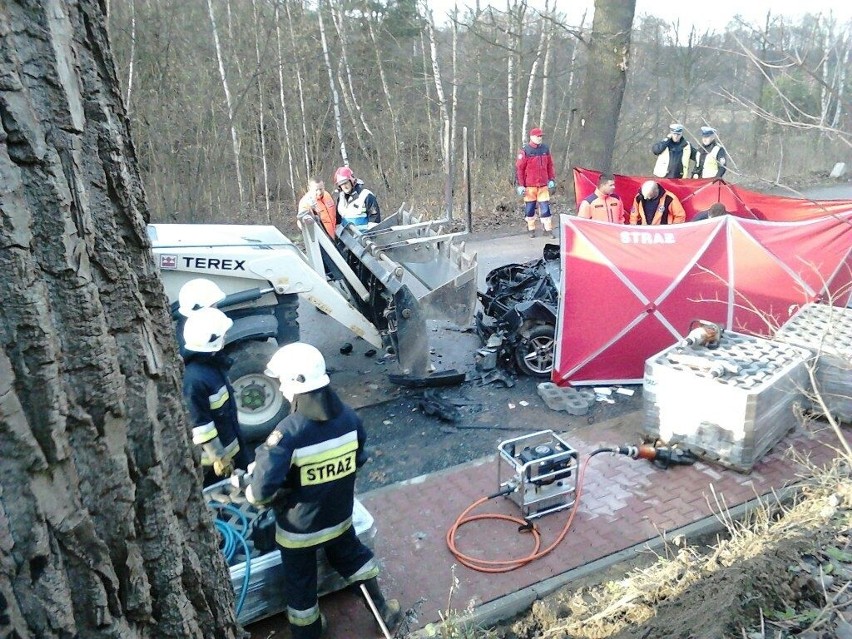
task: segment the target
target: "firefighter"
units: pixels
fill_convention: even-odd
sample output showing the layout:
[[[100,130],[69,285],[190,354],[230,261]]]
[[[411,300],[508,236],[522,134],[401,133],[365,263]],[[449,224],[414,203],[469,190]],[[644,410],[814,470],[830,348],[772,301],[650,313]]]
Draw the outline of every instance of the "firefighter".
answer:
[[[656,142],[652,145],[652,152],[657,158],[653,171],[654,176],[662,178],[681,178],[689,175],[689,165],[693,150],[690,144],[683,137],[684,126],[679,123],[672,123],[669,127],[669,132],[663,140]]]
[[[667,191],[654,181],[645,181],[634,199],[630,217],[630,225],[663,225],[681,223],[685,222],[685,212],[679,199],[672,193]]]
[[[255,466],[247,482],[246,497],[250,503],[274,507],[276,517],[276,540],[279,544],[284,572],[287,613],[294,639],[317,639],[321,634],[323,622],[317,599],[317,551],[322,548],[331,566],[350,584],[363,583],[389,629],[395,627],[401,619],[399,602],[384,598],[377,581],[379,570],[372,553],[357,537],[352,520],[356,471],[366,460],[365,433],[361,420],[349,406],[345,405],[331,388],[322,354],[314,346],[297,342],[281,347],[269,361],[266,374],[279,380],[281,393],[291,402],[292,413],[279,424],[256,451]]]
[[[205,469],[204,485],[208,486],[219,478],[230,477],[234,468],[246,469],[249,459],[239,426],[237,408],[233,389],[226,375],[232,361],[222,352],[226,331],[233,325],[233,321],[216,308],[201,308],[190,313],[183,328],[185,369],[183,384],[183,393],[190,412],[193,444],[200,446],[202,465]]]
[[[365,188],[362,180],[356,179],[353,172],[349,167],[343,166],[335,170],[334,181],[337,190],[337,212],[343,224],[351,223],[357,226],[379,223],[381,219],[380,208],[376,197],[370,190]]]
[[[214,307],[220,302],[225,299],[226,295],[219,286],[210,280],[203,278],[196,278],[186,282],[181,288],[178,295],[178,315],[173,316],[177,318],[176,332],[181,356],[185,355],[183,340],[183,331],[186,320],[192,313],[203,308]]]
[[[543,131],[539,128],[534,128],[529,131],[529,141],[518,153],[516,161],[516,190],[518,195],[523,197],[525,205],[524,212],[528,233],[531,238],[535,237],[536,227],[535,220],[536,208],[538,204],[542,226],[545,234],[555,238],[550,207],[550,191],[555,188],[555,173],[551,154],[548,146],[543,143]]]
[[[725,149],[717,142],[717,133],[715,129],[704,125],[701,129],[701,146],[695,150],[695,166],[693,170],[692,178],[722,178],[726,172],[727,155]]]

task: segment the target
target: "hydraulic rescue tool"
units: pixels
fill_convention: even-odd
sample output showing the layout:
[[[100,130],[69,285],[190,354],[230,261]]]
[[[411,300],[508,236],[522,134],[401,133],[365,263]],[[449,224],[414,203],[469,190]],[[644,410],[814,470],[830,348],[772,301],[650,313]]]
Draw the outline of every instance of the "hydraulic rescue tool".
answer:
[[[585,470],[593,457],[603,453],[619,454],[635,459],[645,459],[664,469],[672,465],[688,465],[698,460],[689,450],[648,445],[599,448],[591,452],[580,467],[578,452],[561,437],[551,430],[544,430],[501,442],[498,446],[498,489],[495,493],[479,498],[464,510],[447,531],[445,539],[449,550],[461,564],[480,572],[501,573],[515,570],[550,553],[563,541],[571,526],[579,504]],[[494,519],[512,522],[518,525],[518,531],[532,534],[534,547],[528,555],[518,558],[490,560],[465,554],[457,547],[456,536],[462,526],[482,519]],[[570,513],[558,536],[550,545],[543,549],[540,532],[531,519],[571,507]],[[523,518],[500,513],[469,514],[476,508],[489,500],[502,496],[509,499],[522,509]],[[514,473],[505,479],[503,473],[508,468]]]
[[[684,348],[689,347],[695,348],[700,347],[705,347],[712,350],[718,348],[721,339],[724,333],[724,327],[718,324],[705,320],[697,319],[690,322],[688,335],[682,340],[680,346]]]

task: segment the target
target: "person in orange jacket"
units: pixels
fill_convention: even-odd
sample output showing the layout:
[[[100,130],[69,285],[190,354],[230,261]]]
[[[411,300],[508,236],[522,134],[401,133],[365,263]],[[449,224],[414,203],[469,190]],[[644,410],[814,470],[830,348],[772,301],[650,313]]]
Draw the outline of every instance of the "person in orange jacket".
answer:
[[[657,225],[676,224],[685,222],[685,212],[679,199],[672,193],[667,191],[654,181],[646,181],[634,199],[630,217],[630,225]]]
[[[619,196],[614,193],[615,187],[614,175],[603,173],[599,177],[595,191],[579,203],[578,217],[619,224],[625,224],[627,220],[623,203]]]
[[[323,180],[314,177],[309,180],[306,194],[300,200],[298,204],[298,216],[308,213],[312,214],[317,221],[321,222],[322,227],[331,238],[335,238],[335,229],[337,222],[337,208],[333,198],[325,189]]]

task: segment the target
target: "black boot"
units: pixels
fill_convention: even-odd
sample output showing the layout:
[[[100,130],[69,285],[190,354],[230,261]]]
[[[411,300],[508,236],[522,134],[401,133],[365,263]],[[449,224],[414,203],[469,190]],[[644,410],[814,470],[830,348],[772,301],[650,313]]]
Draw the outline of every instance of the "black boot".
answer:
[[[395,599],[386,600],[378,584],[376,577],[363,582],[366,589],[389,631],[395,629],[402,619],[402,614],[399,602]]]

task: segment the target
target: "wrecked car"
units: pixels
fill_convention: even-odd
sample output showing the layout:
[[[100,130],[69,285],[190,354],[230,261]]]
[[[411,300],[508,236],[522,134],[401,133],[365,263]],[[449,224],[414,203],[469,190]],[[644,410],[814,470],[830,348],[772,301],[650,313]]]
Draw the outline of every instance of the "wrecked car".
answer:
[[[483,370],[497,366],[507,369],[515,368],[523,374],[540,378],[550,378],[554,361],[555,332],[558,303],[559,265],[559,246],[547,245],[544,250],[544,258],[521,264],[508,264],[491,270],[486,277],[486,292],[476,292],[482,307],[475,315],[476,330],[484,345],[477,354],[479,368]]]

